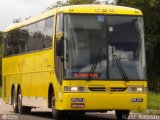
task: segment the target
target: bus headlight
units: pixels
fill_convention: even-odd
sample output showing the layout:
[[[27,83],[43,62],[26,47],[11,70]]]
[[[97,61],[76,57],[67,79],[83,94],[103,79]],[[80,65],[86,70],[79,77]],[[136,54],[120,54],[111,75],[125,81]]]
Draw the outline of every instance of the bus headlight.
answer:
[[[133,92],[134,94],[134,92],[138,93],[142,93],[147,92],[147,88],[142,86],[131,86],[129,87],[128,88],[128,92]]]
[[[64,86],[64,92],[87,92],[87,89],[85,87],[73,86]]]

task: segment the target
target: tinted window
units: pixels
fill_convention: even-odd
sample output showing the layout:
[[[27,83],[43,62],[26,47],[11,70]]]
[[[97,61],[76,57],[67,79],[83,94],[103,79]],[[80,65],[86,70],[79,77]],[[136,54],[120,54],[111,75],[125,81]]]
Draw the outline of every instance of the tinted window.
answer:
[[[7,56],[12,55],[12,51],[11,40],[11,35],[12,37],[11,32],[10,32],[5,34],[4,45],[4,56]]]
[[[36,48],[34,49],[38,50],[39,49],[43,49],[44,47],[44,27],[45,23],[43,19],[41,22],[40,20],[37,24],[37,38],[35,39],[36,41],[36,46],[35,44]]]
[[[53,33],[54,29],[53,27],[54,25],[54,21],[53,17],[51,17],[46,19],[45,18],[45,23],[44,36],[45,40],[44,38],[44,47],[47,48],[52,46]]]
[[[7,33],[6,32],[4,43],[4,47],[5,51],[4,52],[4,56],[9,56],[14,54],[18,54],[19,52],[19,46],[18,42],[19,44],[20,35],[20,31],[18,28],[17,30],[11,31]]]
[[[20,30],[20,38],[19,43],[20,49],[20,53],[24,53],[27,49],[27,41],[29,37],[29,33],[28,32],[27,27],[22,27]]]
[[[28,28],[29,35],[27,43],[27,51],[31,51],[36,50],[36,47],[37,43],[36,45],[37,34],[36,27],[36,23],[29,25]]]
[[[12,53],[13,51],[13,54],[18,54],[20,52],[19,49],[20,51],[19,46],[20,33],[20,29],[17,29],[13,31],[12,36],[12,45],[11,45],[13,49]]]
[[[31,51],[38,50],[45,48],[51,47],[52,45],[53,34],[54,28],[53,30],[54,22],[54,17],[50,17],[46,19],[45,19],[18,29],[11,31],[5,34],[4,45],[4,56],[9,56],[11,55],[23,53]]]

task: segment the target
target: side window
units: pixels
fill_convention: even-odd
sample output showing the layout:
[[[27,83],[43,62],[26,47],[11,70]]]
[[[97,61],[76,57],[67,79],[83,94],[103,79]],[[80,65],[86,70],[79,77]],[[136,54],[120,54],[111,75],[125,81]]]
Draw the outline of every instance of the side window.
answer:
[[[63,14],[59,14],[58,16],[57,14],[57,19],[56,30],[56,34],[57,34],[63,31]]]
[[[32,24],[26,26],[19,29],[14,30],[7,33],[5,33],[4,44],[4,48],[3,55],[6,56],[11,56],[11,55],[23,53],[32,51],[36,50],[40,50],[40,49],[52,47],[52,42],[54,30],[54,16],[50,17]]]
[[[8,56],[12,55],[12,51],[11,40],[11,32],[9,32],[5,34],[4,43],[4,56]]]
[[[44,37],[44,31],[45,21],[43,20],[38,22],[37,23],[37,28],[36,33],[37,31],[37,36],[35,40],[36,44],[35,46],[35,50],[43,49],[44,47],[44,39],[45,35]]]
[[[19,41],[20,53],[25,53],[27,49],[27,41],[29,37],[29,33],[28,32],[27,27],[22,27],[20,30],[20,40]]]
[[[20,29],[16,29],[16,30],[11,31],[5,34],[4,43],[4,56],[8,56],[18,54],[20,53],[20,48],[19,44],[20,38]]]
[[[44,48],[52,47],[52,42],[54,30],[54,17],[50,17],[46,19],[45,18],[45,23],[44,36]]]
[[[17,29],[13,31],[13,37],[12,42],[13,50],[13,54],[19,54],[20,52],[19,42],[20,38],[20,29]]]
[[[37,24],[35,23],[32,24],[28,26],[28,31],[29,35],[27,43],[27,51],[32,51],[36,50],[36,45],[37,45],[36,41],[37,37],[37,31],[36,30]]]

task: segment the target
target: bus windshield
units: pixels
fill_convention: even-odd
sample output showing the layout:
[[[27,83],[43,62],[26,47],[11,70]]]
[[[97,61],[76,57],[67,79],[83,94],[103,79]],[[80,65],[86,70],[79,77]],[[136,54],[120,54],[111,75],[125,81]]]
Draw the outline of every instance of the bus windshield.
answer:
[[[140,16],[128,16],[98,15],[66,14],[64,18],[64,60],[64,78],[67,79],[109,79],[132,80],[145,79],[145,62],[144,41],[143,22],[143,18]]]

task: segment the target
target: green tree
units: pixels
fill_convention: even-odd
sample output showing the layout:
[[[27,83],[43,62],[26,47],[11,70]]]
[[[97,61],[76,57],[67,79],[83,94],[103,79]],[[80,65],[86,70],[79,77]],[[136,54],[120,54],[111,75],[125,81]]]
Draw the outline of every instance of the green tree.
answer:
[[[21,22],[21,19],[19,18],[15,18],[13,21],[13,23],[17,23]]]
[[[2,44],[3,36],[3,32],[0,31],[0,87],[2,84],[2,73],[1,75],[2,71]]]
[[[97,0],[70,0],[68,1],[69,5],[73,5],[84,4],[91,4],[95,2]]]
[[[117,0],[117,4],[120,5],[132,7],[141,9],[144,15],[145,36],[146,45],[147,63],[147,72],[149,83],[149,87],[151,90],[155,90],[157,91],[160,86],[160,68],[159,70],[160,64],[160,33],[159,35],[160,29],[160,0]]]
[[[86,4],[90,4],[94,3],[99,4],[99,2],[95,0],[69,0],[65,2],[63,2],[60,0],[56,2],[56,4],[46,8],[43,12],[53,9],[57,7],[65,6],[70,5],[75,5]]]

